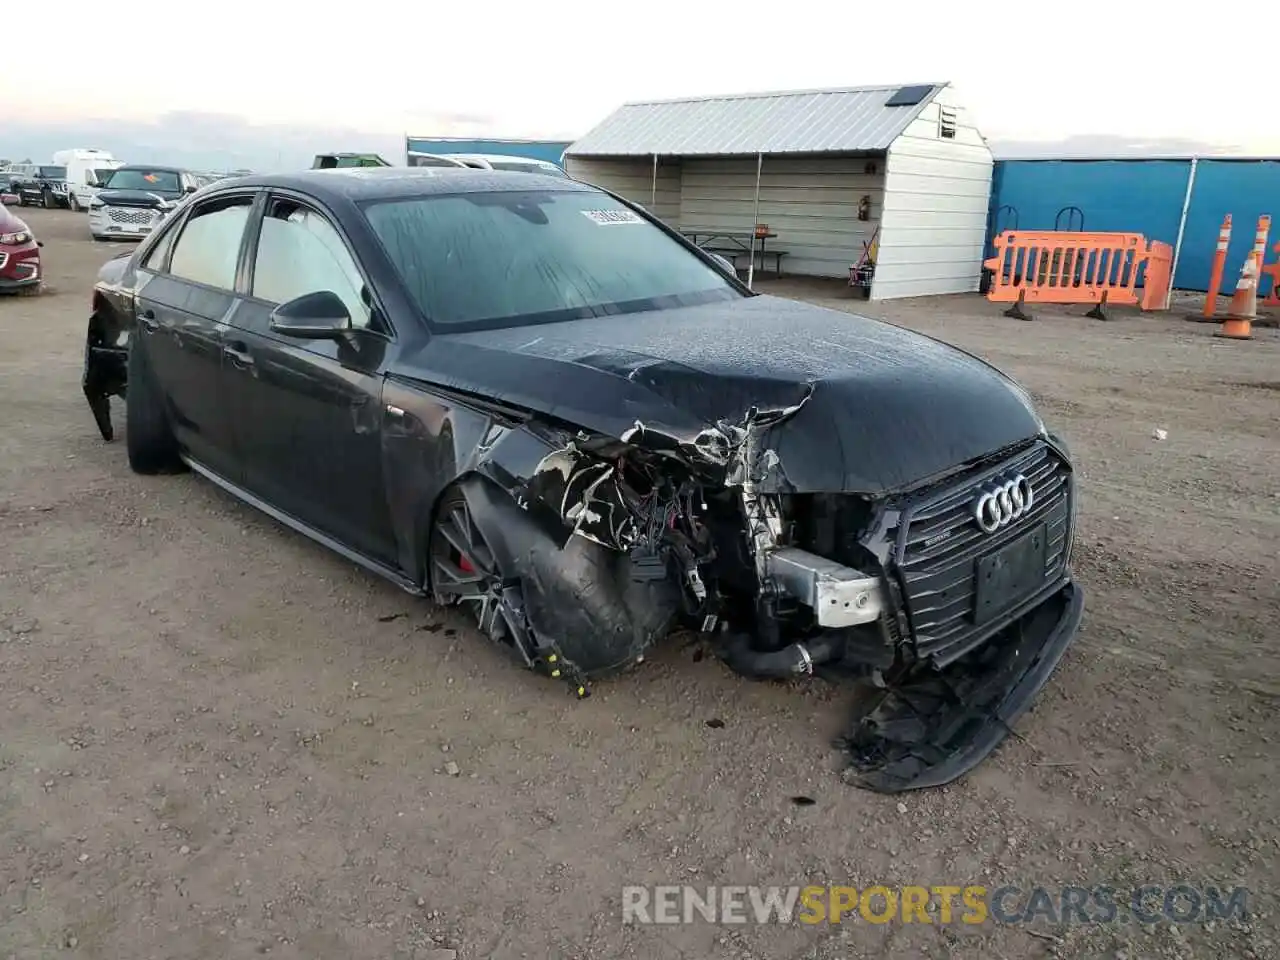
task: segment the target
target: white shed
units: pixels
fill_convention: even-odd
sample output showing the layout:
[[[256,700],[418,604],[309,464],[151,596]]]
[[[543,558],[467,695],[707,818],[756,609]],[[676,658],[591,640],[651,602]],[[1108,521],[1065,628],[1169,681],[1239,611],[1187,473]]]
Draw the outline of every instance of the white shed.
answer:
[[[875,299],[976,291],[981,273],[993,161],[986,142],[947,83],[722,96],[625,104],[564,151],[570,176],[603,187],[637,203],[698,242],[721,235],[749,238],[755,224],[767,224],[766,257],[756,263],[776,263],[784,274],[843,278],[869,252],[875,264],[870,296]]]

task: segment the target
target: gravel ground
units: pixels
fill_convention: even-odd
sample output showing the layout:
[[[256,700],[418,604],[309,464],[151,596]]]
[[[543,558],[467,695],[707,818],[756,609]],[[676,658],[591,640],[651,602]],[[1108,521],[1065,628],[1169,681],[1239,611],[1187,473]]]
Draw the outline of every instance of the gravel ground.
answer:
[[[528,675],[449,616],[373,578],[191,476],[144,478],[129,473],[121,443],[103,445],[78,389],[84,326],[94,272],[115,250],[89,242],[83,219],[65,211],[23,211],[46,244],[47,292],[0,300],[0,396],[11,417],[0,442],[0,957],[205,958],[554,958],[1153,957],[1280,957],[1272,883],[1280,873],[1276,801],[1280,506],[1280,334],[1266,329],[1250,344],[1215,340],[1205,325],[1119,313],[1107,324],[1044,308],[1037,323],[1016,323],[976,296],[858,305],[833,286],[776,282],[768,289],[898,321],[971,349],[1020,378],[1072,444],[1083,476],[1077,571],[1088,592],[1085,628],[1035,707],[997,754],[960,784],[902,797],[879,797],[842,784],[833,740],[848,714],[848,691],[816,682],[798,686],[750,683],[676,645],[577,704],[557,684]],[[621,887],[653,883],[967,885],[1244,885],[1250,889],[1248,921],[1138,924],[844,924],[622,926]]]

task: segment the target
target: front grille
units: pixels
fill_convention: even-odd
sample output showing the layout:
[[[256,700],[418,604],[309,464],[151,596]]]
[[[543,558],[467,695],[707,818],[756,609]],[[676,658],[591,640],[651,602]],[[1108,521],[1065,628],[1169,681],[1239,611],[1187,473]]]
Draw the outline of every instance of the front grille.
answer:
[[[6,252],[0,252],[0,269],[4,268],[8,260],[9,254]]]
[[[153,211],[146,209],[113,207],[109,207],[109,217],[112,222],[125,224],[150,225],[153,219]]]
[[[1031,531],[1037,524],[1047,524],[1046,563],[1043,582],[1046,586],[1064,574],[1068,549],[1071,470],[1047,444],[1037,443],[1034,447],[976,475],[927,493],[904,511],[894,553],[917,654],[944,664],[962,655],[1005,625],[1009,613],[978,623],[975,616],[977,563],[980,559]],[[983,485],[994,477],[1022,473],[1030,480],[1034,493],[1032,510],[994,534],[983,533],[973,518],[973,506]]]

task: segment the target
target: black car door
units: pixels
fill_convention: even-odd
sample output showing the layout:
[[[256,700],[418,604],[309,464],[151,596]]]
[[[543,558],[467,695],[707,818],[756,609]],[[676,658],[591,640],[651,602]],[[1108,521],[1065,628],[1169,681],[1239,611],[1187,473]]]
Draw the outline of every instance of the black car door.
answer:
[[[274,194],[267,199],[251,250],[252,261],[246,297],[227,334],[229,402],[247,490],[363,556],[396,567],[397,553],[384,482],[381,427],[382,374],[390,333],[375,309],[355,257],[332,219],[300,198]],[[271,331],[270,312],[277,306],[302,295],[327,290],[339,295],[350,312],[354,329],[347,335],[333,340],[299,339]]]
[[[156,272],[140,282],[136,305],[138,345],[147,350],[153,372],[164,395],[174,435],[191,458],[234,483],[239,479],[221,372],[226,322],[237,306],[235,283],[244,234],[255,194],[248,192],[212,198],[193,207],[172,240],[163,237],[156,250],[167,254]]]

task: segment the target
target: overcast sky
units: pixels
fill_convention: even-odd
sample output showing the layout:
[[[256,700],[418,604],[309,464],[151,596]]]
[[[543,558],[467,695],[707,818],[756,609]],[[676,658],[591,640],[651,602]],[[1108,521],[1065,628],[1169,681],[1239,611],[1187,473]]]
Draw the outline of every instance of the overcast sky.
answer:
[[[1144,139],[1177,138],[1280,154],[1273,77],[1248,63],[1280,34],[1280,4],[1247,4],[1238,55],[1232,53],[1233,11],[1224,6],[1214,18],[1206,7],[1095,0],[1020,3],[930,2],[867,4],[821,0],[721,3],[660,0],[611,6],[574,0],[532,3],[417,3],[382,0],[304,5],[268,0],[174,1],[153,6],[64,0],[55,7],[66,28],[9,41],[0,60],[0,142],[6,120],[151,119],[175,110],[236,115],[256,124],[326,125],[390,134],[523,136],[574,139],[623,101],[697,94],[952,80],[989,138],[1026,140],[1097,134]]]

